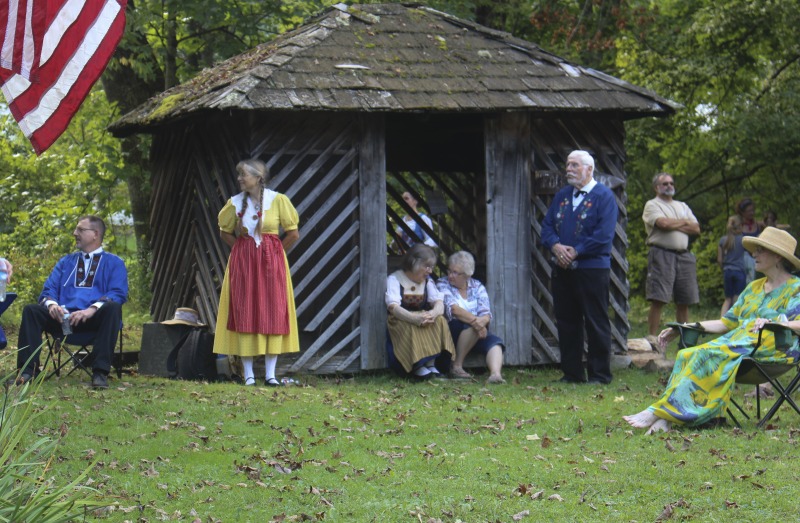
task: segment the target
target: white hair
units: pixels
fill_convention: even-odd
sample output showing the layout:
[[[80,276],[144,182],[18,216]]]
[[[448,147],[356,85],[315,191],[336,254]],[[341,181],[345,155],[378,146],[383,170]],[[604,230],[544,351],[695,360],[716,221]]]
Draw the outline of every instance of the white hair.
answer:
[[[594,159],[591,154],[586,151],[582,150],[573,150],[567,157],[578,157],[583,165],[592,167],[592,171],[594,171],[595,164]]]
[[[466,275],[470,277],[474,274],[475,264],[474,257],[469,252],[463,251],[459,251],[452,254],[448,259],[448,266],[460,268]]]

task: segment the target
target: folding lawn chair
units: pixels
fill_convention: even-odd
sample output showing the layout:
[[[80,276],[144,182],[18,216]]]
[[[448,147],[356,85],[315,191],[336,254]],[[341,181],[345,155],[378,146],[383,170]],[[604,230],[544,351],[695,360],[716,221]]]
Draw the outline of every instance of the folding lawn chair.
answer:
[[[97,332],[93,331],[75,332],[68,335],[55,336],[45,332],[48,353],[41,369],[46,369],[49,362],[52,362],[53,370],[46,376],[46,380],[54,376],[60,376],[65,367],[72,365],[66,374],[68,375],[77,370],[83,370],[90,377],[92,376],[91,363],[91,352],[88,348],[93,345]],[[116,370],[118,379],[122,377],[123,347],[122,323],[119,328],[117,342],[119,356]]]
[[[793,337],[799,335],[792,330],[782,325],[775,323],[767,323],[759,334],[757,341],[752,351],[742,359],[735,378],[735,384],[755,385],[756,409],[758,421],[756,427],[761,428],[771,419],[785,401],[800,415],[800,409],[790,395],[800,386],[800,361],[786,364],[758,362],[754,357],[761,345],[764,329],[773,332],[777,349],[785,351],[792,345]],[[669,323],[667,325],[679,332],[679,350],[696,346],[701,336],[711,334],[702,329],[699,323],[691,324]],[[761,415],[761,390],[759,385],[770,383],[777,396],[775,403],[762,419]],[[779,378],[793,369],[797,371],[793,379],[784,388]],[[732,397],[731,402],[747,419],[751,418]],[[737,426],[742,427],[729,407],[726,412]]]

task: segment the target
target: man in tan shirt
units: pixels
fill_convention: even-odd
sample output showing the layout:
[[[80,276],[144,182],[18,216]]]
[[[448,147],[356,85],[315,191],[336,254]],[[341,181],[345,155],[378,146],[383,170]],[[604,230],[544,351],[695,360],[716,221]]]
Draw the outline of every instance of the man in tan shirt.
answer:
[[[650,302],[648,321],[649,334],[654,337],[660,332],[661,312],[664,304],[674,300],[676,305],[676,320],[683,323],[689,320],[689,305],[699,303],[699,293],[696,274],[696,260],[693,254],[688,251],[689,237],[700,235],[700,225],[687,204],[673,199],[675,192],[674,180],[669,173],[659,173],[653,179],[653,187],[657,196],[646,203],[642,216],[647,234],[647,244],[649,248],[646,287],[646,297]]]

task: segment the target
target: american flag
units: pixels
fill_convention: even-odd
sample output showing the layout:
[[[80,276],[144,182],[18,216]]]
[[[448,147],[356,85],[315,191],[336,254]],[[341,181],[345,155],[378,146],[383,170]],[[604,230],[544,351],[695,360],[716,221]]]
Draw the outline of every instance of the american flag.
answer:
[[[37,154],[44,152],[64,131],[92,87],[104,70],[124,32],[126,0],[0,0],[0,41],[2,45],[0,80],[10,110],[25,135],[31,142]]]

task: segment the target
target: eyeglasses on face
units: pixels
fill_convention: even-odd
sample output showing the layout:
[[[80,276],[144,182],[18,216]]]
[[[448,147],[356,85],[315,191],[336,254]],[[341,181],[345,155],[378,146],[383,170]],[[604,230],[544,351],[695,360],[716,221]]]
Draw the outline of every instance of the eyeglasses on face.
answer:
[[[663,182],[659,182],[661,183],[658,185],[667,186],[673,186],[675,185],[674,181],[667,181]]]
[[[77,226],[76,229],[79,233],[83,233],[87,231],[95,231],[96,233],[96,230],[91,228],[85,228]]]
[[[457,271],[458,270],[452,269],[448,269],[447,274],[449,275],[463,277],[467,276],[466,273]]]

